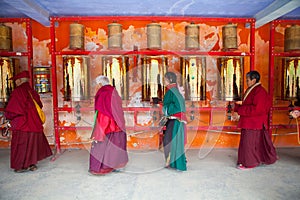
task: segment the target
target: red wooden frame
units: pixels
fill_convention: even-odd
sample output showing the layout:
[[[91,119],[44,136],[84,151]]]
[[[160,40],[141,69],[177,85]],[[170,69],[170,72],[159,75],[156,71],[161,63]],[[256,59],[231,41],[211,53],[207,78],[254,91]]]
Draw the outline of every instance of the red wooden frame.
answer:
[[[56,69],[56,56],[59,55],[124,55],[134,54],[133,55],[139,54],[150,55],[170,55],[174,54],[179,55],[189,55],[234,56],[250,56],[250,69],[254,70],[255,34],[255,18],[205,18],[197,17],[157,16],[96,16],[82,17],[76,16],[74,17],[51,17],[50,20],[51,48],[52,70],[52,81],[53,103],[53,111],[54,125],[56,148],[58,154],[61,150],[59,130],[76,129],[86,129],[92,127],[65,127],[59,126],[59,111],[70,111],[75,109],[73,108],[58,108],[58,101]],[[207,22],[242,23],[249,24],[250,34],[250,52],[202,52],[198,51],[182,52],[166,51],[162,50],[152,51],[147,50],[123,51],[83,51],[79,50],[71,51],[56,51],[55,40],[55,22],[64,21],[94,21],[92,20],[103,21],[116,21],[120,22],[125,21],[155,21],[159,22],[166,21],[191,21],[196,23],[199,22]],[[208,128],[214,130],[220,130],[220,127],[208,126],[191,127],[190,130],[207,130]],[[137,114],[141,109],[146,111],[154,109],[152,108],[124,108],[124,110],[129,110],[134,111],[134,115],[135,123]],[[204,111],[210,111],[210,120],[212,120],[212,110],[220,109],[224,110],[227,108],[201,108],[192,108]],[[222,129],[234,129],[235,127],[227,126],[229,127],[222,127]],[[139,127],[129,127],[129,129],[137,130]],[[144,131],[146,127],[142,127]]]
[[[300,57],[300,52],[276,52],[274,51],[275,41],[275,29],[276,25],[281,24],[291,25],[296,24],[300,25],[300,20],[290,19],[287,19],[283,20],[275,20],[270,23],[270,35],[269,56],[269,93],[272,98],[274,95],[274,67],[275,57]],[[269,130],[270,134],[272,134],[272,130],[276,128],[294,128],[297,126],[295,125],[273,125],[272,116],[273,118],[273,111],[276,110],[285,110],[288,112],[289,107],[274,107],[273,102],[272,100],[272,108],[269,114],[269,125],[270,129]]]

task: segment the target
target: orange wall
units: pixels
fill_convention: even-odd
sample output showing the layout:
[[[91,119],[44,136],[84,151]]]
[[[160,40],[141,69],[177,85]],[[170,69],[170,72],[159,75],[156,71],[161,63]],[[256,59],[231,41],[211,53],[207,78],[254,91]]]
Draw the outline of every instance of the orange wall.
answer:
[[[228,131],[218,130],[208,130],[198,131],[189,130],[187,138],[187,147],[192,148],[206,147],[233,148],[238,147],[239,137],[239,130],[234,128]],[[255,69],[261,73],[261,80],[264,87],[268,90],[269,80],[269,57],[270,23],[255,31]],[[51,67],[50,42],[50,28],[33,21],[32,24],[33,48],[33,67],[38,66],[47,66]],[[123,35],[123,46],[124,50],[133,50],[133,45],[138,45],[141,50],[147,48],[147,36],[145,26],[152,21],[122,21]],[[180,51],[185,48],[185,36],[184,34],[185,26],[189,23],[184,21],[161,22],[162,29],[167,33],[162,35],[162,49],[167,50]],[[107,26],[111,21],[85,21],[80,23],[85,24],[85,46],[98,51],[107,49]],[[220,51],[222,46],[221,32],[224,23],[216,22],[205,23],[200,22],[200,46],[202,51]],[[134,134],[138,131],[132,131],[128,130],[128,147],[134,149],[151,149],[159,147],[159,142],[160,134],[158,130],[150,131],[143,131],[139,134]],[[192,129],[197,126],[208,126],[211,119],[212,125],[221,126],[235,126],[237,123],[226,120],[226,111],[213,111],[212,120],[207,111],[195,112],[195,119],[189,121],[188,126]],[[90,129],[73,131],[68,130],[60,131],[61,141],[63,148],[79,147],[89,148],[90,140],[89,142]],[[295,129],[282,128],[273,130],[273,140],[276,146],[281,147],[298,146],[297,135],[288,133],[296,133]],[[54,138],[52,98],[50,94],[42,94],[42,98],[44,105],[44,109],[47,115],[47,121],[45,125],[45,132],[50,143],[54,145]],[[56,51],[68,50],[69,40],[69,24],[73,22],[62,21],[57,24],[56,31]],[[74,112],[60,112],[60,125],[69,126],[86,126],[91,127],[93,112],[88,112],[82,113],[84,121],[77,122],[74,116]],[[245,24],[238,24],[238,37],[239,51],[250,52],[250,30],[243,25]],[[62,100],[63,93],[62,88],[63,77],[62,76],[62,60],[61,56],[57,56],[57,78],[59,105],[61,107],[74,107],[74,104]],[[217,78],[212,75],[217,72],[211,59],[207,59],[208,64],[207,68],[208,78],[207,83],[208,97],[211,99],[215,92],[214,87]],[[296,124],[295,120],[289,120],[285,111],[275,111],[273,118],[273,124]],[[91,63],[91,81],[102,71],[101,60],[101,56],[90,56],[94,58]],[[278,27],[280,31],[276,32],[276,49],[282,49],[283,42],[282,27]],[[170,69],[178,73],[179,69],[179,62],[176,57],[171,57],[169,63]],[[132,84],[130,88],[130,96],[133,96],[140,86],[139,82],[134,82],[130,80]],[[9,142],[0,138],[0,147],[6,148],[9,147]],[[274,98],[274,105],[287,106],[288,102],[280,101]],[[12,38],[20,42],[14,42],[14,49],[20,48],[22,41]],[[92,101],[83,103],[83,107],[93,107],[93,99]],[[210,107],[210,106],[209,101],[201,102],[198,106]],[[150,120],[144,127],[149,129],[152,123],[158,123]],[[249,61],[246,61],[245,72],[249,71]],[[276,84],[282,80],[275,73]],[[226,102],[218,102],[221,106],[226,107]],[[92,85],[92,93],[95,94],[95,89]],[[187,114],[190,119],[192,113],[188,112]],[[21,27],[20,25],[14,24],[14,26]],[[187,102],[188,108],[191,102]],[[128,124],[132,123],[129,118]]]

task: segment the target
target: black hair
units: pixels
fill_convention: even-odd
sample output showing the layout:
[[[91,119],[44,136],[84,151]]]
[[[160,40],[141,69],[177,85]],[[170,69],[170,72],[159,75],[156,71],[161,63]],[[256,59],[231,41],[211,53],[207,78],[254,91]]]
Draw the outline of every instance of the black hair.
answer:
[[[259,72],[255,71],[250,71],[246,74],[247,75],[245,76],[250,78],[250,80],[256,79],[256,83],[258,83],[260,80],[260,76]]]
[[[164,77],[168,79],[170,83],[176,83],[177,81],[177,77],[175,73],[173,72],[169,72],[165,73],[165,76]]]

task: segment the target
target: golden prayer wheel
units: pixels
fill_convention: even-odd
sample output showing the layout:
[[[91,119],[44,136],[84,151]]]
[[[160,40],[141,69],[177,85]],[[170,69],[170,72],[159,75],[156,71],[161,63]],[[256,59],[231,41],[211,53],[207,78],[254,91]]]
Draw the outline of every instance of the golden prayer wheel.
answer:
[[[227,50],[233,49],[237,49],[238,48],[237,41],[237,25],[233,24],[228,24],[222,27],[223,50],[224,49]]]
[[[145,101],[150,101],[154,98],[159,99],[157,100],[162,100],[163,97],[165,92],[164,85],[164,75],[167,71],[167,65],[168,59],[163,56],[149,56],[141,58],[142,64],[142,100]]]
[[[283,94],[283,99],[288,100],[293,100],[300,99],[300,65],[299,58],[285,58],[283,62],[284,64],[284,78],[283,83],[284,81]]]
[[[185,27],[185,48],[188,49],[199,49],[199,25],[194,24],[190,24]]]
[[[75,50],[77,49],[84,50],[84,34],[85,28],[82,24],[72,23],[74,24],[70,24],[70,43],[69,48]]]
[[[18,73],[19,73],[19,60],[17,59],[10,58],[4,57],[0,57],[0,64],[1,68],[0,73],[0,102],[8,102],[10,95],[14,88],[14,82],[11,80],[9,79],[11,78]]]
[[[13,50],[12,39],[12,28],[8,26],[1,24],[0,27],[0,50],[8,51],[12,51]]]
[[[106,56],[102,58],[103,74],[109,78],[111,85],[113,85],[116,89],[123,100],[128,100],[129,98],[129,84],[128,79],[129,63],[129,57],[125,56]]]
[[[147,25],[147,47],[150,49],[161,49],[161,25],[160,25],[157,23],[151,23]]]
[[[50,67],[34,67],[33,69],[33,73],[34,89],[39,93],[44,93],[51,92],[51,80],[50,71]]]
[[[88,100],[90,97],[90,62],[89,57],[81,56],[63,56],[63,70],[64,100],[67,101],[75,101]]]
[[[300,26],[298,25],[292,25],[292,26],[285,29],[284,42],[284,50],[285,52],[294,51],[300,50]]]
[[[185,57],[181,57],[181,65],[182,83],[185,89],[185,99],[194,101],[205,100],[206,98],[206,64],[205,57],[192,56],[189,56]]]
[[[108,48],[111,49],[122,49],[122,25],[117,23],[112,23],[108,25]]]
[[[217,64],[220,75],[220,80],[218,86],[218,93],[219,99],[227,101],[231,101],[240,100],[242,99],[243,85],[243,71],[244,61],[243,57],[223,57],[218,59]]]

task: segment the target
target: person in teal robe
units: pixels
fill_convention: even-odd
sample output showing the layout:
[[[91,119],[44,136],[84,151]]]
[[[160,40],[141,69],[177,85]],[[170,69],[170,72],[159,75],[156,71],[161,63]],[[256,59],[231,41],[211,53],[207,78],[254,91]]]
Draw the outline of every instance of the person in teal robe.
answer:
[[[180,171],[187,171],[186,162],[185,149],[184,149],[186,130],[186,118],[185,111],[186,113],[185,101],[177,86],[177,78],[175,73],[171,72],[167,72],[165,75],[166,92],[163,99],[163,111],[164,115],[169,119],[166,124],[166,128],[163,132],[164,136],[163,137],[163,144],[166,163],[166,168],[173,168]]]

